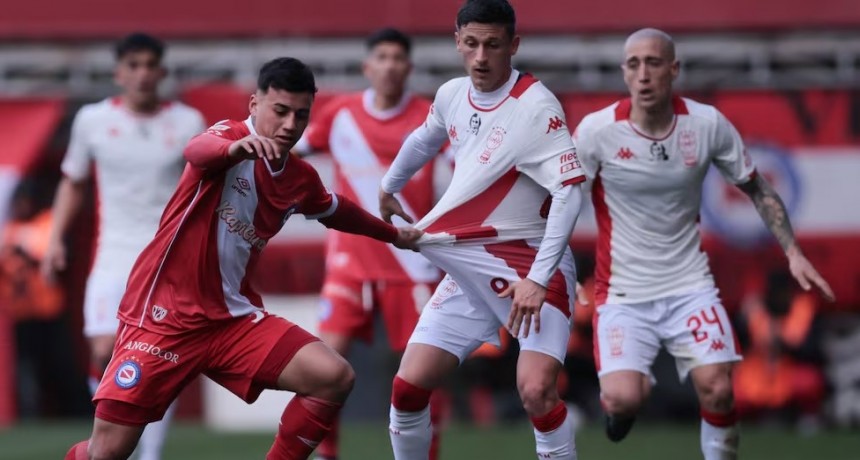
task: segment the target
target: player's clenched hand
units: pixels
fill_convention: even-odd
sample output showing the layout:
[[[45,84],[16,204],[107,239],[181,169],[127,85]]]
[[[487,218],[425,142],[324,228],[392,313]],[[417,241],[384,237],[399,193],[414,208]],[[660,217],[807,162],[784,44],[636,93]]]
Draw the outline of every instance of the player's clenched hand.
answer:
[[[396,240],[391,244],[401,249],[408,249],[418,252],[417,241],[423,234],[423,231],[410,227],[400,227],[398,230],[398,235]]]
[[[826,299],[831,302],[835,301],[835,296],[830,286],[817,271],[800,250],[795,247],[788,250],[787,253],[790,270],[793,276],[804,290],[809,291],[814,283],[818,288]]]
[[[42,275],[47,281],[52,283],[56,281],[56,274],[66,269],[66,252],[64,243],[60,241],[49,243],[41,263],[40,270]]]
[[[523,337],[528,337],[532,321],[535,323],[535,332],[540,333],[540,310],[546,296],[546,288],[527,278],[525,278],[512,284],[506,289],[499,294],[499,297],[513,297],[511,310],[508,321],[506,326],[513,337],[518,337],[521,326],[524,328]]]
[[[249,135],[236,141],[229,146],[228,151],[228,157],[235,159],[240,159],[247,160],[264,159],[273,160],[281,158],[281,154],[278,146],[274,140],[269,138],[257,135]]]
[[[409,224],[414,223],[414,219],[404,211],[399,201],[395,196],[380,189],[379,194],[380,217],[387,223],[391,223],[391,219],[394,214],[400,217]]]

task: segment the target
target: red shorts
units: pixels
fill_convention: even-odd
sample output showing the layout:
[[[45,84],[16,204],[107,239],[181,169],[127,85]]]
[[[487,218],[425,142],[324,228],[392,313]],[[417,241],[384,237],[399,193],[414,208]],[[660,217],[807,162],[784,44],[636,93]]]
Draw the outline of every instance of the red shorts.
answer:
[[[279,375],[300,348],[319,339],[287,320],[267,313],[226,320],[209,327],[178,335],[163,335],[120,323],[112,357],[94,397],[97,417],[113,423],[136,426],[160,420],[170,404],[193,378],[203,374],[249,403],[256,400],[264,388],[274,388]]]
[[[374,309],[378,309],[382,316],[391,348],[398,352],[404,351],[423,308],[432,295],[436,283],[424,283],[389,281],[369,281],[357,279],[341,274],[329,274],[325,280],[322,292],[319,331],[336,334],[371,342],[373,335],[373,317]]]

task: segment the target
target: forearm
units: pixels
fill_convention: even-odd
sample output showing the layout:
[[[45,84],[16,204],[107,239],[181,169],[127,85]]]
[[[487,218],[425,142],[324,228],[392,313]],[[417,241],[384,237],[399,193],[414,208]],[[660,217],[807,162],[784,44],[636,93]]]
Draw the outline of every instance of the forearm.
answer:
[[[553,193],[551,206],[547,219],[546,230],[534,262],[527,277],[531,280],[545,287],[549,284],[550,279],[557,269],[562,257],[568,246],[571,234],[575,226],[580,210],[582,202],[582,192],[579,184],[574,184],[560,189]]]
[[[192,139],[186,147],[183,153],[186,160],[194,166],[202,169],[217,168],[226,166],[230,160],[228,153],[230,145],[235,141],[207,134],[202,134]]]
[[[397,229],[393,226],[384,222],[366,211],[345,197],[338,195],[338,206],[332,215],[318,220],[327,227],[338,231],[366,236],[383,242],[390,243],[394,242],[398,235]]]
[[[796,241],[793,229],[784,204],[781,198],[768,182],[761,175],[755,175],[755,177],[747,183],[739,186],[752,200],[758,213],[771,232],[775,236],[783,250],[787,253],[792,250],[796,250]]]
[[[68,177],[63,177],[60,182],[55,196],[52,211],[51,241],[60,241],[66,233],[71,222],[79,213],[83,205],[85,182],[81,181],[75,181]]]
[[[444,134],[442,135],[435,134],[426,128],[420,127],[407,137],[400,149],[397,156],[382,180],[381,184],[382,190],[388,193],[395,193],[400,191],[416,172],[435,157],[447,138]]]

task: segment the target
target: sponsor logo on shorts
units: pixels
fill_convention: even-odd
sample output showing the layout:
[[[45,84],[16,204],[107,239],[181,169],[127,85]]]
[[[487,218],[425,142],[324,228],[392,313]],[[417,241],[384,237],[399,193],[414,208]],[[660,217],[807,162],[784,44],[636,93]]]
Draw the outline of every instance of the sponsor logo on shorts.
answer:
[[[612,357],[621,357],[623,353],[624,331],[622,327],[617,326],[610,328],[609,335],[610,353]]]
[[[440,309],[442,304],[444,300],[452,296],[456,292],[457,288],[457,284],[454,280],[449,280],[442,289],[437,291],[433,296],[430,303],[430,309]]]
[[[141,368],[138,363],[132,360],[127,360],[120,364],[115,374],[114,380],[117,386],[123,389],[131,389],[139,383],[141,376]]]
[[[123,347],[125,350],[138,351],[158,357],[166,361],[178,364],[180,356],[176,353],[166,350],[165,350],[158,346],[152,345],[148,343],[139,341],[130,341]]]
[[[163,320],[167,315],[168,311],[162,307],[157,305],[153,305],[151,313],[152,313],[152,317],[154,321],[159,322]]]

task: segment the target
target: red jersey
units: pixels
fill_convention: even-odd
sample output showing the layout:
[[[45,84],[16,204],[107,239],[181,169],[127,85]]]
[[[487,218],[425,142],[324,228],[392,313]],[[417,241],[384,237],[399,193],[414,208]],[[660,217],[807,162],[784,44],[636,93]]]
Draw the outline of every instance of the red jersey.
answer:
[[[189,161],[173,196],[168,203],[155,237],[143,251],[133,267],[119,310],[119,318],[126,323],[166,335],[175,334],[206,326],[215,321],[258,313],[263,307],[260,296],[249,283],[262,250],[293,213],[303,214],[309,219],[318,219],[332,215],[338,206],[338,198],[325,188],[314,168],[298,157],[290,156],[281,171],[273,171],[266,160],[229,160],[226,152],[232,142],[255,132],[250,120],[243,121],[221,121],[190,141],[184,152]]]
[[[350,94],[333,99],[316,112],[303,140],[305,149],[331,152],[335,167],[335,191],[359,204],[363,208],[378,217],[378,193],[381,180],[408,135],[425,121],[431,103],[424,98],[408,95],[394,108],[384,111],[374,110],[372,89],[361,93]],[[371,280],[434,282],[441,278],[438,269],[418,253],[398,250],[381,242],[349,234],[329,231],[327,243],[327,272],[343,273],[355,278]],[[405,211],[417,220],[424,216],[434,205],[434,163],[430,162],[413,176],[399,195]]]

